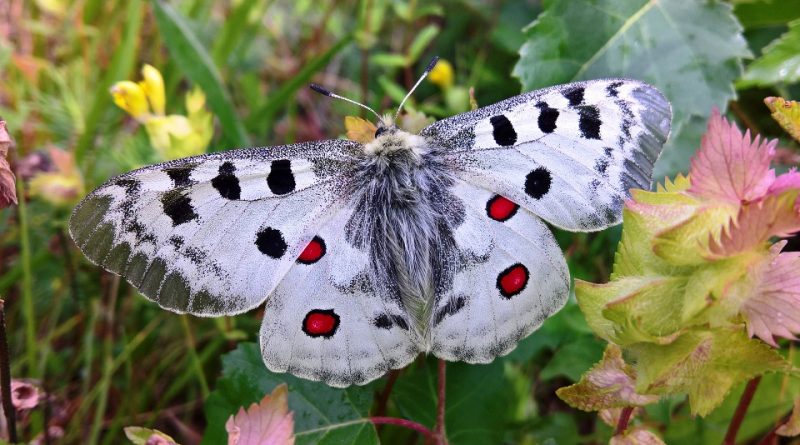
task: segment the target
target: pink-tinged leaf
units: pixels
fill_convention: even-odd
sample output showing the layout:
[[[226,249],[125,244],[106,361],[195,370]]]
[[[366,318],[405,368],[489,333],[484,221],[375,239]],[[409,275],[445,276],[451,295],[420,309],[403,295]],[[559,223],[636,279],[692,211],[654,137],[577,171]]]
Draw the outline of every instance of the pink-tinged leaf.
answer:
[[[11,394],[12,404],[16,410],[23,410],[35,408],[39,403],[41,396],[39,390],[35,385],[23,380],[12,379],[11,384]]]
[[[620,347],[614,344],[609,344],[605,350],[603,358],[581,377],[579,382],[570,386],[558,389],[556,394],[569,405],[585,411],[594,411],[609,408],[618,408],[630,406],[639,406],[657,402],[660,397],[653,395],[638,394],[635,390],[635,373],[632,367],[624,362]]]
[[[743,135],[736,125],[729,122],[715,109],[709,122],[707,131],[702,138],[700,150],[692,160],[690,170],[691,187],[690,192],[709,199],[718,199],[734,202],[748,202],[764,196],[775,178],[774,171],[769,166],[774,154],[777,140],[767,141],[758,136],[752,139],[749,130]]]
[[[779,194],[787,190],[794,189],[800,189],[800,173],[794,169],[790,171],[778,176],[768,190],[768,194]]]
[[[756,266],[750,274],[750,278],[754,284],[748,298],[744,300],[741,309],[747,324],[748,333],[751,337],[755,335],[770,345],[777,347],[774,336],[795,339],[795,334],[800,333],[800,252],[788,252],[770,256],[761,263]]]
[[[177,442],[170,436],[157,430],[135,426],[129,426],[124,428],[125,436],[135,445],[177,445]]]
[[[664,441],[651,431],[644,428],[638,427],[630,430],[623,434],[613,436],[609,441],[609,445],[665,445]]]
[[[0,208],[4,208],[17,204],[16,187],[16,182],[15,177],[6,158],[8,151],[12,145],[12,141],[6,129],[6,125],[5,121],[0,120]]]
[[[744,205],[740,209],[738,215],[723,232],[718,241],[712,238],[709,243],[709,250],[713,256],[721,257],[735,255],[757,247],[765,243],[773,236],[784,237],[800,230],[800,202],[798,202],[798,196],[800,189],[791,189],[777,195],[771,195],[762,200]]]
[[[225,426],[228,433],[228,445],[293,445],[295,441],[294,430],[293,413],[288,410],[288,389],[284,383],[275,388],[271,394],[265,396],[259,404],[252,404],[246,411],[242,407],[237,414],[229,418]]]
[[[775,434],[786,437],[794,437],[800,435],[800,397],[794,399],[794,406],[790,418],[786,422],[776,429]]]

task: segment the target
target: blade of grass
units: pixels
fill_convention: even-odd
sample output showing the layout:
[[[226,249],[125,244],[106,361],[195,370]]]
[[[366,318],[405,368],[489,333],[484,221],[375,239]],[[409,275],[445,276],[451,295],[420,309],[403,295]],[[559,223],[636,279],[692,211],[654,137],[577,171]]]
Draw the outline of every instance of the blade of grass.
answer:
[[[78,139],[75,150],[75,156],[78,165],[83,165],[81,162],[94,140],[95,134],[103,113],[107,110],[111,103],[110,87],[115,81],[122,80],[128,75],[133,68],[137,52],[139,35],[141,28],[143,16],[142,0],[131,0],[126,11],[126,22],[121,43],[115,51],[108,66],[104,68],[105,74],[95,89],[94,97],[85,121],[85,129]]]
[[[263,127],[265,136],[270,132],[275,117],[277,113],[294,95],[298,89],[308,84],[312,76],[326,66],[334,56],[344,49],[353,39],[353,35],[347,35],[341,39],[323,54],[313,59],[307,64],[288,82],[269,95],[269,97],[261,106],[250,115],[248,119],[249,128],[254,128]]]
[[[31,249],[27,211],[26,196],[23,182],[18,179],[17,184],[18,207],[22,266],[22,309],[25,325],[25,347],[27,363],[27,375],[31,378],[38,378],[37,361],[38,350],[36,338],[36,323],[35,308],[33,298],[33,278],[31,264]]]
[[[226,60],[230,55],[240,40],[246,28],[248,15],[258,0],[243,0],[228,16],[223,27],[217,36],[212,52],[214,63],[218,66],[224,66]]]
[[[210,392],[208,384],[202,369],[202,365],[198,357],[195,343],[194,336],[189,325],[187,315],[181,315],[180,317],[186,340],[186,344],[195,373],[201,387],[201,392],[204,399],[208,398]]]
[[[184,19],[175,9],[159,0],[153,0],[153,5],[159,30],[171,56],[185,75],[202,89],[206,95],[210,107],[217,117],[221,125],[226,143],[239,147],[249,145],[249,139],[241,122],[238,118],[230,97],[224,85],[221,77],[211,57],[201,44]]]

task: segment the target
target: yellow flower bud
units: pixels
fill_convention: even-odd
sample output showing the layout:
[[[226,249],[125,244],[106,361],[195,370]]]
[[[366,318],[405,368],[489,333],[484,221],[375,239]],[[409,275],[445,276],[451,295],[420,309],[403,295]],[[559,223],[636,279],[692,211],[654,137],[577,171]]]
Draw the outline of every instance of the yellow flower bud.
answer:
[[[147,98],[154,113],[158,115],[165,115],[165,93],[163,77],[159,71],[154,67],[148,64],[145,64],[141,71],[144,80],[139,83]]]
[[[124,110],[133,117],[140,121],[142,121],[149,117],[149,109],[145,93],[139,85],[131,81],[121,81],[114,84],[110,90],[115,104]]]
[[[440,59],[433,69],[430,72],[428,77],[429,81],[443,89],[447,89],[454,84],[454,70],[452,64],[448,61],[444,59]]]
[[[156,116],[144,123],[151,143],[162,159],[170,160],[204,153],[213,133],[213,127],[210,113],[203,111],[205,115],[199,121],[180,115]]]
[[[187,111],[190,116],[204,109],[206,98],[204,93],[200,87],[196,86],[192,90],[187,93],[185,101]]]

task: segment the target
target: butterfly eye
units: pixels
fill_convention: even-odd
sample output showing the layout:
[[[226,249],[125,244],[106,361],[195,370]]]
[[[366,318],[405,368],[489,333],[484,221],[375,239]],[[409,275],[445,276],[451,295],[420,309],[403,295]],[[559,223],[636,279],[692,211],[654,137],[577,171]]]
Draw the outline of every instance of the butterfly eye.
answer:
[[[377,138],[388,130],[386,127],[378,127],[375,133],[375,137]]]

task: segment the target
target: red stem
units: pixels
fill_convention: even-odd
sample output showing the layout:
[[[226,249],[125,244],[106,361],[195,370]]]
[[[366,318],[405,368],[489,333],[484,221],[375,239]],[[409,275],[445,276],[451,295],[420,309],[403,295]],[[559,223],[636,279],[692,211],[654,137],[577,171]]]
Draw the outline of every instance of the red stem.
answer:
[[[623,408],[621,412],[620,417],[617,424],[615,435],[623,435],[626,431],[633,412],[635,408],[629,406]]]
[[[759,376],[749,381],[741,397],[733,417],[729,425],[727,432],[723,441],[723,445],[735,445],[736,436],[743,421],[748,408],[751,402],[755,392],[762,378]]]
[[[390,417],[384,417],[374,416],[368,418],[374,425],[383,424],[390,424],[404,427],[418,432],[423,435],[428,439],[435,440],[435,434],[425,426],[415,422],[406,419]]]
[[[16,412],[12,402],[11,394],[10,357],[8,346],[5,320],[4,301],[0,299],[0,395],[8,429],[9,441],[16,444],[18,441],[15,416]]]
[[[438,393],[437,416],[436,428],[435,431],[439,441],[439,443],[446,444],[445,427],[446,389],[446,361],[442,359],[439,359],[438,368]]]

